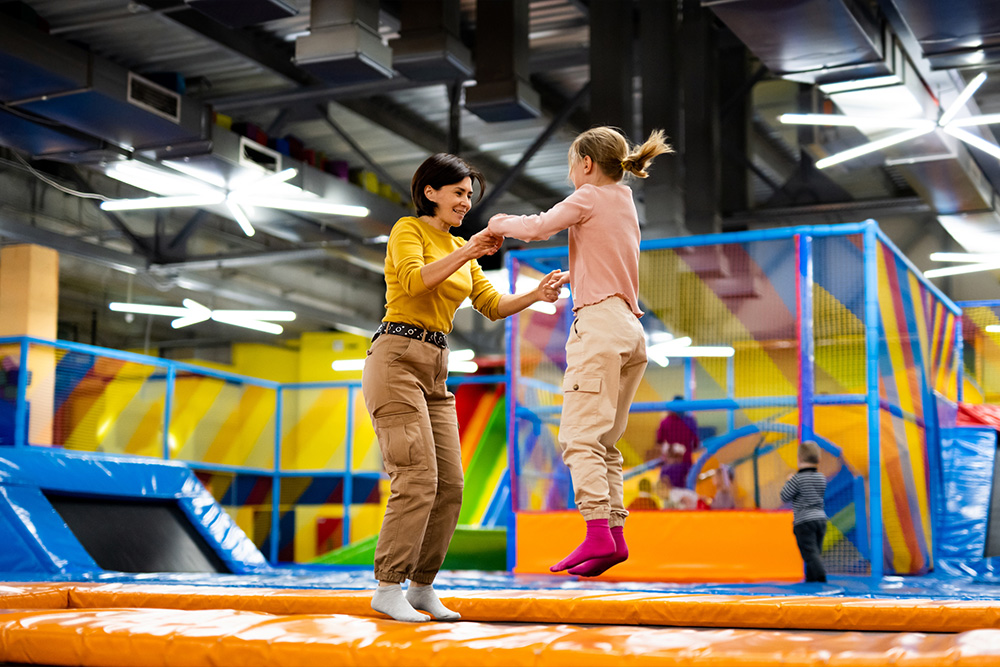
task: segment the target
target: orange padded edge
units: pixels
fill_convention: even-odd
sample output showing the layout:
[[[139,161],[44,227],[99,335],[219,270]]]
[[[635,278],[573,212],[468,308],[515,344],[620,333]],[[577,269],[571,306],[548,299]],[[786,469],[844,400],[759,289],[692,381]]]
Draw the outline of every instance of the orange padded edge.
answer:
[[[597,579],[633,581],[713,582],[802,581],[803,565],[792,530],[792,513],[783,511],[766,512],[718,511],[648,511],[631,513],[626,521],[625,536],[629,546],[629,560],[612,568]],[[579,545],[585,536],[585,523],[577,511],[516,513],[516,573],[550,573],[549,567],[563,558]]]
[[[63,609],[69,606],[68,598],[71,585],[46,583],[17,583],[13,584],[0,584],[0,609]]]
[[[121,609],[36,611],[0,615],[0,660],[10,662],[111,667],[318,666],[341,665],[445,665],[569,667],[680,665],[780,665],[905,666],[948,664],[959,667],[1000,664],[1000,630],[979,630],[955,635],[655,628],[649,627],[466,623],[408,623],[343,615],[277,616],[255,612],[218,610]]]
[[[928,599],[871,599],[798,596],[676,595],[654,593],[566,590],[481,590],[453,592],[439,591],[442,601],[471,621],[727,627],[880,631],[957,632],[981,628],[1000,628],[1000,601],[947,601]],[[170,585],[103,584],[69,589],[70,608],[110,608],[133,607],[182,609],[191,610],[222,609],[253,611],[280,615],[329,614],[382,617],[370,608],[371,591],[256,589]]]

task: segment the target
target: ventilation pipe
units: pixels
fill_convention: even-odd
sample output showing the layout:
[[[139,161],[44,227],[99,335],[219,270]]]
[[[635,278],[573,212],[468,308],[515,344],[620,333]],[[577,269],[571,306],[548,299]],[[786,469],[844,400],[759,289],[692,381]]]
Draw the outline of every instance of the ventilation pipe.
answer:
[[[379,8],[377,0],[311,0],[310,34],[297,38],[295,60],[297,65],[326,81],[345,84],[381,80],[392,76],[392,51],[382,40],[378,32],[378,22]]]
[[[488,122],[536,118],[540,112],[540,97],[528,82],[528,45],[529,9],[528,0],[477,0],[477,36],[475,49],[476,65],[476,85],[466,89],[465,108]]]
[[[389,43],[393,53],[393,66],[406,77],[415,80],[434,80],[465,79],[471,76],[473,70],[471,53],[459,39],[460,23],[460,9],[459,0],[424,0],[420,2],[401,2],[400,22],[400,37]]]

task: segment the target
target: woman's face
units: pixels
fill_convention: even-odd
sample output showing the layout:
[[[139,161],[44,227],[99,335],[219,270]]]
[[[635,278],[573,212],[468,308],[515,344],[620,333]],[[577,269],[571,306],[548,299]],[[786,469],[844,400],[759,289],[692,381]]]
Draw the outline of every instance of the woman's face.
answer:
[[[435,189],[429,185],[425,187],[425,197],[436,205],[435,217],[450,227],[457,227],[461,225],[472,205],[473,185],[471,177],[466,177],[460,182]]]

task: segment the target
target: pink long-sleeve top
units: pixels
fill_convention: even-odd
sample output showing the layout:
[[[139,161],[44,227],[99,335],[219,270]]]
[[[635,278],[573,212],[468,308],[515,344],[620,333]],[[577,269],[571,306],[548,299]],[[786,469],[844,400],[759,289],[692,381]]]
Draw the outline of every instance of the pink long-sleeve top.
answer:
[[[599,302],[617,295],[627,302],[636,317],[644,315],[638,307],[638,287],[640,228],[631,189],[621,183],[601,186],[586,184],[546,212],[534,215],[494,215],[488,225],[491,232],[525,241],[545,240],[563,229],[569,229],[569,270],[575,310]]]

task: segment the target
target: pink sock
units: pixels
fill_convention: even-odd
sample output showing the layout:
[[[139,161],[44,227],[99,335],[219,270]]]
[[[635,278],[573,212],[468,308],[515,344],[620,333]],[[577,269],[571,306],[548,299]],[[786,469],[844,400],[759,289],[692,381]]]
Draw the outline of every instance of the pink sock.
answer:
[[[569,570],[570,574],[588,577],[592,577],[601,574],[611,567],[628,559],[628,549],[624,537],[622,525],[610,528],[610,531],[616,546],[615,551],[612,555],[605,557],[591,559]]]
[[[592,559],[612,556],[616,551],[616,544],[608,526],[608,519],[595,519],[586,521],[587,527],[586,536],[582,544],[575,549],[571,554],[556,564],[550,567],[550,571],[557,572],[571,568]]]

